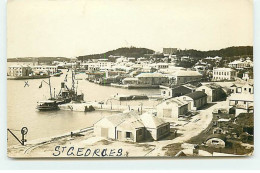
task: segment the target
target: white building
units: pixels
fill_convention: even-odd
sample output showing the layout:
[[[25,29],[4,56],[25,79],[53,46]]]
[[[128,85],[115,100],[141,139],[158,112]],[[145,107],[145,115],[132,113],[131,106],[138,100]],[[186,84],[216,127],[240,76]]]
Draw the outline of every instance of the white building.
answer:
[[[231,86],[232,95],[229,97],[229,106],[231,107],[235,107],[236,109],[235,115],[239,115],[240,113],[253,112],[254,108],[254,85],[250,83],[246,82],[248,83],[237,83]]]
[[[167,119],[169,118],[174,120],[175,121],[179,120],[178,119],[181,115],[185,115],[188,111],[188,102],[184,101],[181,99],[176,97],[176,98],[169,99],[162,103],[157,106],[157,116],[161,118],[165,118]]]
[[[231,80],[234,80],[236,76],[236,71],[230,68],[214,68],[213,71],[213,81]]]
[[[32,68],[35,73],[42,72],[46,73],[50,75],[52,75],[56,73],[57,73],[58,67],[59,66],[51,66],[43,65],[41,66],[33,66]]]
[[[156,69],[168,69],[169,68],[169,64],[167,63],[157,63],[155,66]]]
[[[247,57],[246,60],[240,59],[241,60],[236,60],[234,61],[229,63],[228,66],[231,68],[240,69],[249,68],[253,67],[253,63],[249,57]]]
[[[14,66],[9,66],[8,69],[8,75],[11,76],[15,77],[22,76],[29,76],[29,75],[32,71],[31,67],[24,65],[12,65]]]

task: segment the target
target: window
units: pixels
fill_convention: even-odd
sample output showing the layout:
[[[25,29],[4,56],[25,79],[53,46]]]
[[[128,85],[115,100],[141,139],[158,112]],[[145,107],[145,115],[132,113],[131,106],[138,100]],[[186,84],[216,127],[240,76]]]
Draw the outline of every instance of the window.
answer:
[[[251,88],[249,88],[249,92],[251,93]]]
[[[212,140],[212,144],[218,144],[219,142],[220,141],[214,140]]]
[[[126,138],[130,138],[131,136],[131,132],[126,132]]]

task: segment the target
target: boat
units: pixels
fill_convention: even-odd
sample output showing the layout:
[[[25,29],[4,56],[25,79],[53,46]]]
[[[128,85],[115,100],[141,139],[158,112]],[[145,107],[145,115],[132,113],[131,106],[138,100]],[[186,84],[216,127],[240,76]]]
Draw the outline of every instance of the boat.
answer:
[[[47,100],[43,101],[39,101],[37,105],[37,109],[40,111],[48,111],[59,110],[59,108],[57,102],[54,100]]]
[[[54,90],[54,95],[52,95],[52,91],[50,78],[49,77],[49,82],[47,82],[43,80],[39,88],[41,88],[43,82],[49,85],[50,91],[50,98],[47,100],[43,101],[39,101],[38,104],[37,109],[41,111],[52,110],[59,110],[58,104],[59,105],[69,103],[73,101],[74,102],[84,102],[84,94],[79,94],[78,95],[77,90],[75,87],[75,75],[72,71],[72,87],[70,88],[69,89],[65,83],[65,82],[61,82],[61,88],[57,96],[55,96],[55,92]],[[64,80],[66,81],[66,79]]]

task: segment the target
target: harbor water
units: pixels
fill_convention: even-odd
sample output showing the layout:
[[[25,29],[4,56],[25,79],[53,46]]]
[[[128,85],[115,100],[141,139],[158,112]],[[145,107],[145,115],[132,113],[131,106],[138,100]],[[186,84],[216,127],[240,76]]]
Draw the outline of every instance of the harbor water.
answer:
[[[21,137],[20,129],[23,127],[28,127],[28,133],[26,136],[27,141],[43,138],[45,138],[62,135],[62,134],[92,126],[96,122],[103,117],[119,113],[115,111],[99,111],[87,112],[65,111],[60,110],[58,111],[52,111],[44,112],[36,110],[37,101],[46,100],[50,97],[49,85],[43,83],[41,88],[39,88],[42,80],[49,81],[49,79],[33,79],[31,80],[8,80],[7,83],[8,87],[7,88],[7,109],[8,113],[7,117],[8,125],[7,127],[13,131],[18,137]],[[85,101],[102,101],[108,104],[134,105],[155,106],[159,101],[152,100],[120,101],[122,102],[110,98],[117,94],[131,95],[134,94],[138,95],[143,94],[151,95],[160,93],[160,89],[129,89],[117,88],[109,86],[104,86],[89,82],[90,81],[85,80],[86,74],[82,73],[76,75],[75,87],[79,93],[84,93]],[[55,90],[56,96],[60,90],[60,86],[63,81],[68,73],[67,82],[68,87],[71,87],[71,71],[63,70],[64,74],[59,77],[50,77],[53,96]],[[18,144],[18,142],[8,132],[8,144],[11,145]],[[25,86],[25,82],[28,82],[29,86]]]

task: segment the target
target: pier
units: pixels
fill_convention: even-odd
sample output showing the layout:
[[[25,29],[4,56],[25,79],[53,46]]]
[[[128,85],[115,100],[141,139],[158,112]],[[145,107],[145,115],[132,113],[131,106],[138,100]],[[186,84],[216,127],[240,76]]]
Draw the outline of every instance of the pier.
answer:
[[[136,106],[124,105],[118,105],[110,103],[106,104],[105,104],[101,102],[87,102],[85,103],[70,103],[59,105],[60,110],[77,111],[81,112],[85,112],[86,107],[93,106],[95,110],[115,111],[121,111],[121,112],[125,111],[129,111],[134,110],[136,111],[151,110],[155,108],[151,106],[146,106],[140,105]]]

